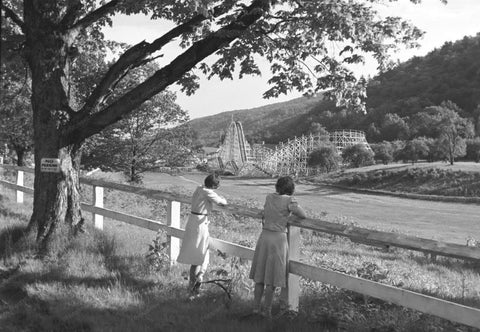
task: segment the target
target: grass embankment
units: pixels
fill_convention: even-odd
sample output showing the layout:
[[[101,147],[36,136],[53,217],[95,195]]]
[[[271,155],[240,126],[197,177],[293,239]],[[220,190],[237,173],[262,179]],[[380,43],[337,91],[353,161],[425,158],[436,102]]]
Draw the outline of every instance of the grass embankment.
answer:
[[[0,196],[0,331],[263,331],[474,331],[474,329],[449,322],[445,320],[317,282],[302,280],[302,295],[299,315],[291,320],[280,318],[271,322],[248,315],[251,305],[252,283],[246,278],[250,264],[231,257],[224,258],[213,253],[207,279],[231,278],[232,298],[230,302],[222,289],[212,284],[206,285],[204,296],[193,302],[186,301],[184,277],[188,267],[182,265],[170,269],[166,268],[165,249],[160,244],[157,259],[147,260],[148,246],[158,235],[158,244],[165,241],[166,236],[110,220],[105,220],[105,231],[101,233],[92,229],[70,243],[66,248],[43,260],[35,259],[32,249],[33,238],[14,243],[26,224],[31,210],[31,201],[20,207],[12,200],[14,192],[8,191]],[[374,248],[354,243],[342,238],[309,231],[303,231],[302,257],[308,263],[480,308],[480,266],[453,259],[438,258],[434,263],[423,255],[404,250],[394,249],[387,252]],[[253,247],[260,230],[258,220],[219,213],[214,215],[210,228],[212,236]],[[165,203],[123,193],[107,191],[105,204],[108,208],[165,221]],[[187,207],[182,207],[182,216],[189,212]],[[85,188],[86,201],[92,195]],[[227,197],[231,202],[238,203],[233,198]],[[181,192],[182,188],[170,188]]]
[[[413,165],[409,164],[391,165],[378,165],[371,167],[366,167],[353,170],[341,171],[318,177],[311,180],[356,188],[389,191],[403,193],[411,193],[427,195],[473,197],[480,197],[480,164],[466,163],[459,163],[453,166],[437,163],[423,163]]]

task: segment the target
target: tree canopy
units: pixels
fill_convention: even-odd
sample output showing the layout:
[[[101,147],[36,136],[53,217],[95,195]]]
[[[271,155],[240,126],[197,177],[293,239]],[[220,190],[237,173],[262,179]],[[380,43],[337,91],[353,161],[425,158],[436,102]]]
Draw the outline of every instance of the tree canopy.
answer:
[[[34,207],[29,229],[37,229],[37,239],[44,244],[65,225],[77,225],[82,223],[78,178],[79,154],[85,140],[124,118],[145,102],[175,83],[179,84],[186,93],[193,93],[198,87],[198,75],[217,76],[222,79],[260,74],[258,58],[269,61],[272,74],[269,81],[271,87],[265,93],[265,97],[273,97],[294,89],[310,94],[327,89],[326,94],[335,97],[339,104],[363,109],[366,80],[358,80],[348,68],[350,64],[362,63],[364,54],[371,54],[379,63],[379,67],[383,70],[389,67],[389,57],[400,45],[415,46],[421,31],[399,17],[381,17],[374,8],[384,1],[376,0],[331,0],[317,1],[279,0],[223,1],[205,0],[165,1],[149,0],[113,0],[107,1],[85,0],[56,1],[52,0],[7,0],[2,2],[2,25],[12,26],[11,40],[19,41],[31,75],[32,94],[31,98],[34,132],[35,177]],[[101,30],[104,25],[111,24],[111,17],[120,13],[129,15],[143,13],[154,19],[168,20],[174,24],[173,28],[151,42],[144,41],[122,50],[105,72],[92,78],[91,88],[78,91],[84,95],[83,101],[73,100],[71,90],[72,71],[84,45],[101,51],[105,43]],[[156,60],[160,66],[141,82],[120,93],[115,93],[119,83],[131,70]],[[175,58],[163,61],[159,56],[166,45],[178,40],[184,48]],[[59,158],[60,174],[41,173],[41,158]],[[96,72],[86,69],[82,71],[88,76]],[[212,55],[211,62],[204,61]],[[88,43],[81,43],[84,36]]]

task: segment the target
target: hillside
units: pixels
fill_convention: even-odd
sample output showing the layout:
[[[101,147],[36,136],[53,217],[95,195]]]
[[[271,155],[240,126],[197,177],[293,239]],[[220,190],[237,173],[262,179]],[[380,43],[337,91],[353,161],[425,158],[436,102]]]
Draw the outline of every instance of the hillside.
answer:
[[[462,117],[468,118],[474,123],[480,123],[480,35],[472,37],[466,37],[458,41],[445,43],[441,48],[434,50],[423,57],[415,57],[398,65],[394,68],[371,79],[367,91],[367,114],[360,114],[336,108],[332,102],[325,101],[320,97],[311,99],[299,98],[287,102],[273,104],[257,108],[225,112],[211,116],[192,120],[190,123],[198,135],[200,145],[218,145],[225,130],[232,119],[242,122],[248,142],[258,142],[263,141],[274,144],[292,137],[307,134],[316,122],[330,131],[338,128],[365,130],[368,142],[377,142],[385,140],[408,139],[410,130],[414,125],[412,116],[428,106],[438,105],[446,100],[450,100],[460,107]],[[405,121],[404,133],[392,131],[385,117],[389,113],[398,115],[399,121]]]
[[[259,141],[263,140],[270,135],[275,135],[282,131],[281,127],[288,127],[288,123],[293,119],[300,115],[308,112],[314,107],[322,103],[322,97],[315,97],[309,98],[305,97],[301,97],[286,102],[276,103],[256,108],[230,111],[196,119],[191,120],[189,123],[191,127],[198,135],[198,140],[200,144],[207,146],[219,146],[222,136],[232,120],[241,121],[246,136],[249,141]]]
[[[423,57],[415,57],[399,65],[394,69],[379,75],[370,82],[368,93],[367,108],[375,109],[375,113],[396,113],[402,117],[414,114],[426,106],[438,105],[445,100],[451,100],[464,110],[466,115],[471,115],[480,102],[480,33],[473,37],[465,37],[461,40],[445,43],[440,49],[436,49]]]

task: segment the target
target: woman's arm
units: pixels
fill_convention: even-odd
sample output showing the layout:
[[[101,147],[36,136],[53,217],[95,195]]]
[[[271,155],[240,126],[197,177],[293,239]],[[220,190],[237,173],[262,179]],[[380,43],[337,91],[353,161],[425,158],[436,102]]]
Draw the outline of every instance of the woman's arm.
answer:
[[[307,218],[305,211],[300,207],[296,201],[292,200],[289,205],[289,210],[292,214],[298,218],[303,219]]]
[[[212,190],[206,190],[208,199],[218,205],[224,206],[222,205],[227,205],[227,202],[225,198],[221,196],[220,196]]]

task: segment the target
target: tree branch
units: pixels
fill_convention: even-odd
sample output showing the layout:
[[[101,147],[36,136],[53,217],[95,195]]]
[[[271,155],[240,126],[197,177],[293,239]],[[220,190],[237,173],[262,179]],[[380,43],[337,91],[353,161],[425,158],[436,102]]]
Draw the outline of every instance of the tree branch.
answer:
[[[69,29],[72,31],[79,31],[89,26],[98,20],[107,15],[112,13],[117,7],[120,1],[121,0],[113,0],[91,12],[86,15],[81,19],[77,21],[78,22]]]
[[[183,53],[176,58],[168,65],[159,70],[149,78],[105,108],[101,111],[90,115],[70,122],[63,132],[63,137],[62,146],[78,143],[99,132],[109,125],[121,119],[127,114],[147,100],[177,81],[197,64],[201,61],[221,48],[236,39],[260,18],[264,15],[265,11],[269,9],[269,1],[265,0],[254,0],[251,5],[245,8],[239,15],[235,21],[222,28],[201,40],[197,41]],[[140,52],[143,47],[148,48],[149,45],[140,47],[141,43],[136,46],[140,48]]]
[[[63,28],[67,29],[71,26],[70,25],[74,24],[76,18],[83,6],[80,0],[68,0],[67,3],[67,9],[66,13],[60,23],[60,26],[65,27]]]
[[[111,66],[99,84],[94,90],[80,111],[75,121],[83,119],[96,110],[104,98],[104,96],[108,94],[112,87],[128,70],[141,64],[144,59],[160,49],[172,40],[186,32],[189,32],[194,27],[203,21],[208,18],[201,13],[188,21],[172,29],[161,37],[150,43],[143,41],[133,46],[122,54],[119,58],[116,63]],[[223,11],[220,6],[214,9],[213,15],[218,17]]]
[[[18,25],[22,31],[23,32],[25,33],[25,26],[24,22],[20,18],[14,11],[6,6],[7,5],[2,4],[1,7],[5,13],[5,16],[11,19],[14,23]]]

